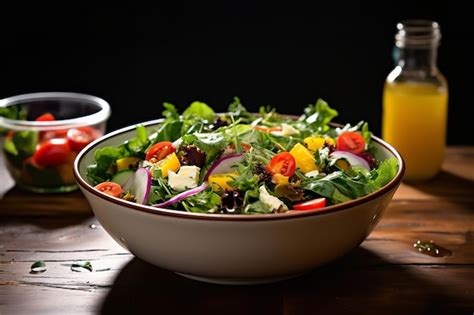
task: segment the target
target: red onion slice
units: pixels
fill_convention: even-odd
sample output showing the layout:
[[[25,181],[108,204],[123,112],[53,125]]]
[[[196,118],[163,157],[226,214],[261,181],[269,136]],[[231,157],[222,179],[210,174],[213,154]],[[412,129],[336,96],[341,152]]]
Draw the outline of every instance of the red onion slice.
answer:
[[[352,167],[356,166],[360,166],[365,168],[370,171],[370,167],[366,160],[350,152],[346,151],[342,151],[338,150],[340,151],[335,151],[330,154],[330,157],[335,158],[337,159],[342,158],[346,159]]]
[[[136,197],[137,203],[141,204],[145,204],[148,200],[151,188],[151,173],[148,168],[140,168],[131,176],[130,176],[123,186],[123,191],[129,191]]]
[[[238,154],[233,154],[224,156],[219,159],[211,165],[204,178],[204,181],[207,181],[209,176],[215,173],[216,174],[227,173],[235,171],[235,168],[232,168],[232,166],[238,164],[242,159],[244,154],[240,153],[236,153]]]
[[[188,197],[199,193],[203,191],[208,187],[208,183],[204,183],[199,186],[195,188],[188,190],[177,195],[164,202],[151,205],[154,207],[158,207],[163,208],[178,202]]]

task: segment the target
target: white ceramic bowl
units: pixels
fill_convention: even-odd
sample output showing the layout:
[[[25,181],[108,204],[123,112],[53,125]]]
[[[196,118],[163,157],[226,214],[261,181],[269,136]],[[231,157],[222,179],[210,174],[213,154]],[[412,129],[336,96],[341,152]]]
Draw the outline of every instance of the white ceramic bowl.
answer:
[[[397,174],[393,180],[381,189],[362,198],[341,204],[327,207],[324,211],[293,211],[281,214],[253,215],[198,214],[145,206],[114,198],[95,190],[86,180],[86,166],[92,163],[95,150],[105,146],[117,145],[135,136],[135,126],[130,126],[107,135],[95,141],[80,153],[75,162],[74,173],[79,186],[91,205],[96,217],[105,229],[117,242],[136,256],[150,263],[191,278],[203,281],[226,284],[248,284],[270,282],[294,277],[331,261],[345,254],[362,243],[380,220],[400,183],[404,172],[404,163],[398,152],[392,147],[374,136],[373,141],[378,150],[378,160],[394,156],[398,161],[400,166]],[[155,128],[160,120],[144,123],[147,128]]]

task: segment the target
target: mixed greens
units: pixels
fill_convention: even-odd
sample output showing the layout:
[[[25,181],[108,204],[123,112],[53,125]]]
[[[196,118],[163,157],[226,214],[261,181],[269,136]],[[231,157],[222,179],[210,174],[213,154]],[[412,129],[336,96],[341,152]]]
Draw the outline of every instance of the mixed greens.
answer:
[[[339,114],[320,98],[315,105],[309,105],[298,119],[276,113],[274,109],[261,107],[259,114],[250,113],[236,97],[225,114],[216,114],[211,107],[201,102],[194,102],[180,115],[173,104],[165,103],[163,112],[164,120],[155,131],[150,132],[142,125],[136,126],[136,136],[116,147],[106,147],[95,150],[95,163],[88,166],[87,173],[89,181],[99,190],[110,195],[137,203],[191,212],[234,214],[262,214],[284,212],[291,210],[313,210],[359,198],[381,188],[394,177],[398,169],[398,162],[394,157],[380,162],[375,157],[375,148],[371,142],[371,135],[367,123],[361,122],[353,126],[333,127],[328,123]]]

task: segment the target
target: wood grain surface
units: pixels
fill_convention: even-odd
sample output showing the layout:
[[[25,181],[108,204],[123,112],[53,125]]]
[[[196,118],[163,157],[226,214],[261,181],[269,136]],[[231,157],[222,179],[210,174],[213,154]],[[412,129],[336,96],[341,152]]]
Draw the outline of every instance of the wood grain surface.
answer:
[[[87,203],[80,193],[40,196],[13,189],[0,202],[0,314],[135,314],[139,313],[152,314],[474,314],[474,147],[451,147],[441,173],[434,180],[423,183],[404,183],[398,191],[380,223],[363,244],[338,261],[291,280],[273,284],[252,286],[222,286],[193,281],[153,266],[136,258],[116,244],[101,227],[93,216]],[[453,252],[452,256],[440,258],[420,254],[412,245],[417,239],[432,240]],[[77,261],[91,261],[94,271],[74,272],[70,265]],[[30,264],[40,259],[46,263],[47,272],[36,274],[30,274]]]

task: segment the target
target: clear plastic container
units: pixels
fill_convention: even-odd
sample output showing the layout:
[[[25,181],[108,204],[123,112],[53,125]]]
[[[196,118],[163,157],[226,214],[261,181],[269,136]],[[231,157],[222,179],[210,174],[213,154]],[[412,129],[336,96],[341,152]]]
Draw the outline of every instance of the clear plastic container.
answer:
[[[0,110],[6,117],[0,117],[0,128],[4,135],[3,148],[7,168],[10,174],[20,188],[39,193],[68,192],[77,189],[73,174],[73,162],[78,153],[88,144],[104,134],[107,120],[110,116],[110,105],[104,100],[95,96],[73,93],[51,92],[18,95],[0,100]]]

